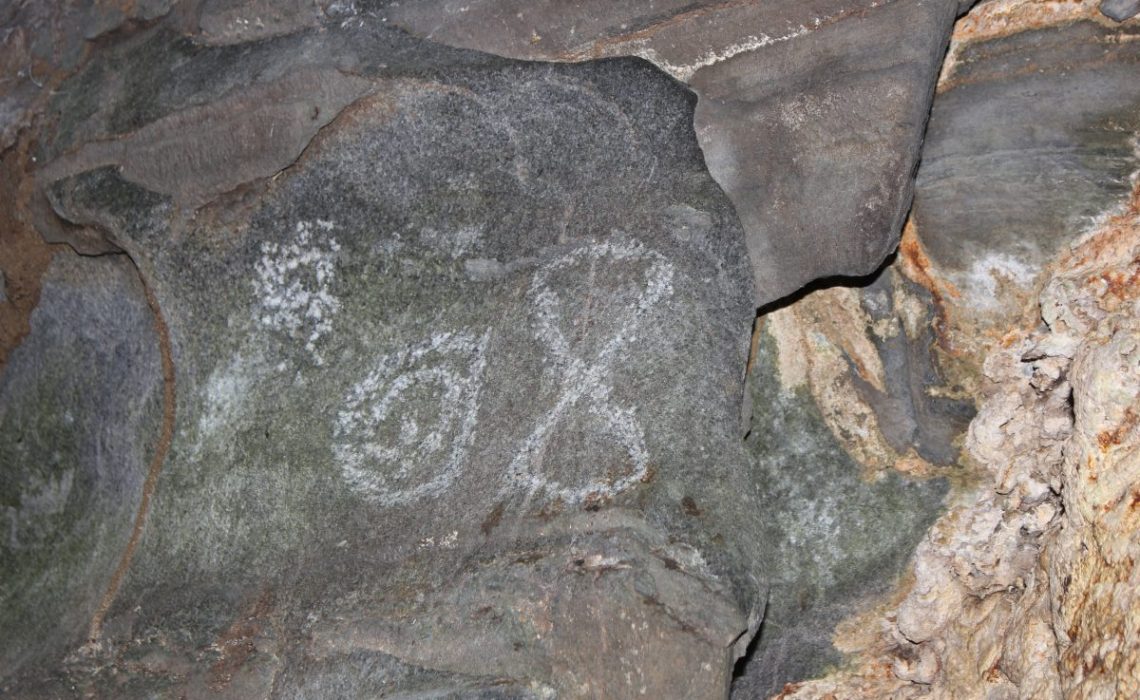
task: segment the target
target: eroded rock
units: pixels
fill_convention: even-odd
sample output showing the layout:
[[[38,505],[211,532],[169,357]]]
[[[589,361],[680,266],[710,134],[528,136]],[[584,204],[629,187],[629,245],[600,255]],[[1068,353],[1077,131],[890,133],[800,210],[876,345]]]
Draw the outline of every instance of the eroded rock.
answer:
[[[8,358],[0,383],[0,482],[3,495],[4,538],[0,546],[0,605],[5,633],[0,641],[0,665],[6,675],[28,663],[59,656],[83,642],[130,539],[148,468],[161,434],[163,383],[159,344],[151,312],[134,266],[123,256],[87,258],[61,253],[51,262],[43,278],[39,302],[30,319],[30,333]]]
[[[303,694],[317,685],[361,692],[386,678],[420,692],[481,691],[495,697],[726,695],[733,665],[758,625],[766,582],[756,497],[738,430],[753,297],[743,235],[731,205],[707,172],[692,130],[693,96],[647,63],[628,58],[572,67],[525,64],[430,45],[366,20],[256,43],[248,48],[192,46],[157,28],[90,67],[60,99],[60,129],[42,152],[63,155],[39,173],[56,211],[69,222],[102,230],[137,261],[168,324],[177,383],[177,425],[137,550],[95,641],[60,674],[25,677],[19,692],[49,695],[62,685],[123,698],[211,691],[232,696]],[[220,169],[228,138],[279,104],[259,106],[221,88],[258,75],[248,93],[281,100],[282,92],[258,92],[287,67],[295,84],[350,88],[292,164],[267,160],[258,172]],[[153,152],[157,143],[200,158],[153,174],[127,165]],[[85,143],[113,138],[115,157],[85,159]],[[177,62],[174,82],[155,86],[148,71]],[[185,110],[221,118],[174,129]],[[91,95],[115,97],[91,111]]]
[[[939,516],[948,489],[946,479],[913,479],[888,468],[878,471],[859,461],[847,443],[833,432],[846,418],[822,414],[837,403],[817,397],[798,373],[794,362],[810,351],[786,340],[773,315],[768,317],[752,372],[753,428],[746,441],[762,496],[755,517],[765,526],[765,558],[773,572],[764,622],[752,652],[739,670],[733,689],[733,698],[771,697],[788,683],[814,677],[843,660],[831,641],[836,624],[884,595],[902,571],[924,532]]]
[[[1140,333],[1136,285],[1124,281],[1140,279],[1140,219],[1134,205],[1059,260],[1038,302],[1044,326],[1025,331],[993,350],[986,363],[986,398],[970,430],[967,449],[988,477],[942,517],[917,549],[913,582],[902,601],[882,614],[877,625],[883,630],[879,648],[893,644],[897,650],[882,655],[869,640],[861,667],[795,689],[786,697],[811,698],[837,693],[858,697],[1128,697],[1137,691],[1140,639],[1130,621],[1136,619],[1134,551],[1139,543],[1136,510],[1136,411],[1140,398],[1135,354]],[[914,668],[915,659],[925,659],[926,671]],[[888,677],[879,672],[884,666],[894,669]]]
[[[1122,22],[1136,16],[1140,11],[1140,1],[1134,0],[1102,0],[1099,7],[1102,14],[1118,22]]]
[[[970,4],[940,0],[881,3],[868,0],[830,0],[726,3],[550,2],[432,0],[414,3],[380,3],[385,19],[436,41],[520,58],[567,61],[622,55],[642,56],[690,84],[700,97],[695,126],[711,173],[731,197],[747,232],[759,305],[771,302],[822,276],[862,276],[875,271],[895,246],[911,200],[911,185],[935,81],[955,15]]]
[[[1098,21],[1092,2],[1057,11],[1059,18],[1039,17],[1019,5],[1003,15],[1001,2],[978,7],[980,18],[954,47],[935,102],[916,186],[914,221],[933,275],[944,282],[943,297],[983,326],[988,313],[1000,320],[1018,312],[1028,298],[1038,275],[1078,234],[1094,229],[1098,218],[1128,199],[1132,187],[1129,178],[1140,166],[1134,137],[1140,130],[1140,84],[1135,78],[1140,59],[1135,23],[1118,26]]]

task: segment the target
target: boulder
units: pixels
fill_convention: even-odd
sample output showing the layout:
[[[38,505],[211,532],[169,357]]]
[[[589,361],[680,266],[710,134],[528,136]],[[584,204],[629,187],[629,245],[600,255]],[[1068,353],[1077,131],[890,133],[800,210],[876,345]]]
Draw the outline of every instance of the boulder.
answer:
[[[511,61],[422,42],[365,17],[242,45],[202,46],[156,26],[98,57],[58,94],[59,126],[40,145],[42,189],[66,224],[98,231],[135,261],[169,330],[176,393],[172,441],[148,508],[139,511],[146,526],[104,618],[93,620],[90,645],[64,665],[47,653],[29,659],[12,687],[31,698],[60,691],[138,697],[364,694],[371,688],[488,697],[727,695],[732,667],[758,626],[766,587],[757,498],[739,428],[753,295],[743,233],[728,199],[708,174],[692,129],[694,96],[641,59],[606,60],[578,66]]]
[[[896,246],[911,200],[911,188],[934,88],[955,17],[973,3],[948,0],[913,0],[885,3],[868,0],[778,0],[774,2],[656,2],[480,0],[428,0],[424,2],[380,2],[376,9],[387,21],[438,42],[532,60],[580,61],[605,56],[636,55],[646,58],[687,83],[700,95],[695,126],[710,171],[732,200],[744,226],[753,265],[758,306],[780,299],[819,277],[870,275]]]

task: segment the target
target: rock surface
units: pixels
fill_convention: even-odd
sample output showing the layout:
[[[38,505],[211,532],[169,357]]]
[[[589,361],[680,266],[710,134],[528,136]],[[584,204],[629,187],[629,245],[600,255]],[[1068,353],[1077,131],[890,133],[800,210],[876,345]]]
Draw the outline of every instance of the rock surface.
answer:
[[[1103,0],[1100,4],[1100,11],[1106,16],[1119,22],[1122,22],[1140,14],[1140,0]]]
[[[821,412],[840,403],[817,399],[794,364],[806,350],[782,337],[787,331],[776,324],[786,320],[789,310],[767,317],[752,372],[752,429],[746,441],[761,494],[757,517],[767,530],[762,543],[773,574],[762,629],[747,660],[738,668],[732,696],[736,698],[769,697],[791,681],[814,677],[843,660],[830,641],[835,625],[889,590],[924,533],[939,515],[947,488],[946,479],[913,479],[890,470],[869,471],[835,433],[837,419]]]
[[[904,235],[899,270],[931,291],[938,314],[936,356],[982,401],[966,440],[966,464],[979,481],[956,490],[949,513],[940,518],[918,547],[910,574],[890,600],[839,625],[835,643],[851,655],[845,668],[813,682],[788,686],[781,698],[1131,697],[1136,694],[1140,641],[1130,624],[1140,613],[1135,597],[1135,550],[1140,539],[1133,506],[1137,476],[1133,459],[1140,441],[1130,416],[1140,407],[1140,387],[1135,386],[1140,248],[1134,145],[1140,102],[1136,101],[1131,24],[1110,31],[1097,17],[1095,3],[1043,5],[1037,15],[1020,2],[996,2],[983,5],[961,23],[941,84],[916,193],[915,222]],[[1057,92],[1056,110],[1041,110],[1040,129],[1024,130],[1021,121],[984,119],[1062,88],[1103,98],[1078,103]],[[1006,145],[999,159],[987,153],[995,143]],[[1029,57],[1033,72],[1014,72]]]
[[[1090,229],[1095,219],[1127,198],[1131,190],[1130,175],[1140,168],[1135,139],[1140,129],[1140,81],[1134,80],[1140,65],[1139,25],[1105,26],[1090,7],[1088,15],[1026,31],[1008,29],[957,44],[952,65],[940,84],[917,181],[914,214],[918,235],[936,273],[961,295],[957,303],[967,310],[994,311],[1001,299],[1013,299],[1015,289],[1030,290],[1035,276],[1081,231]]]
[[[738,431],[753,293],[742,231],[727,198],[708,175],[692,130],[693,96],[665,75],[635,58],[568,67],[527,64],[431,45],[363,19],[235,47],[193,45],[159,26],[96,58],[58,94],[59,127],[38,146],[39,182],[66,224],[98,230],[136,261],[168,328],[177,389],[173,439],[125,576],[106,590],[111,607],[92,621],[92,643],[63,666],[48,652],[28,661],[11,691],[33,698],[68,691],[127,697],[306,695],[331,686],[355,696],[376,687],[488,697],[726,695],[733,663],[758,627],[768,575],[760,524],[751,518],[759,496]],[[84,617],[61,600],[39,600],[56,614]]]
[[[1140,691],[1140,641],[1135,559],[1140,539],[1137,411],[1140,407],[1140,302],[1140,212],[1137,191],[1130,210],[1112,219],[1056,262],[1037,306],[1043,326],[1016,331],[992,351],[985,363],[985,398],[968,434],[967,451],[985,476],[980,484],[959,494],[952,509],[936,523],[917,550],[912,579],[900,600],[849,625],[840,642],[861,653],[853,669],[787,689],[781,698],[863,697],[985,697],[1080,698],[1131,697]]]
[[[11,355],[0,382],[0,476],[5,537],[0,549],[0,595],[5,633],[0,641],[0,668],[13,669],[35,659],[58,657],[83,641],[130,538],[149,463],[161,435],[163,376],[154,322],[135,268],[122,256],[91,258],[60,254],[52,262],[43,279],[39,303],[31,317],[31,332]]]
[[[0,227],[0,478],[8,527],[0,548],[0,695],[18,697],[820,697],[1132,697],[1140,693],[1137,584],[1140,230],[1136,22],[1113,22],[1114,2],[990,0],[960,20],[940,78],[912,215],[891,264],[878,266],[898,236],[949,22],[969,1],[633,2],[165,0],[132,3],[13,3],[0,10]],[[764,311],[746,354],[754,307],[832,274]],[[584,66],[537,65],[468,50]],[[634,58],[646,58],[697,93]]]
[[[503,0],[433,0],[411,3],[380,3],[379,12],[390,22],[436,41],[526,59],[573,61],[617,55],[641,55],[691,85],[700,97],[695,126],[711,173],[731,197],[747,233],[759,305],[774,301],[823,276],[862,276],[875,271],[895,246],[911,200],[911,186],[936,77],[956,13],[972,3],[926,0],[882,3],[870,0],[780,0],[776,2],[578,2]]]

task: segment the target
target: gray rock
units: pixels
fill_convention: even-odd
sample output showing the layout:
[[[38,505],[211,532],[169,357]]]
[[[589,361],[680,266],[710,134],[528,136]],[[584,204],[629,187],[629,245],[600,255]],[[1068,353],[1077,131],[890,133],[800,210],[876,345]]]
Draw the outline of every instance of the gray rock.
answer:
[[[937,271],[964,296],[955,302],[975,313],[994,305],[999,278],[1027,288],[1039,271],[1066,245],[1092,226],[1094,218],[1125,202],[1132,191],[1131,174],[1140,169],[1134,141],[1140,130],[1140,58],[1139,27],[1126,25],[1112,29],[1087,21],[966,44],[935,104],[916,185],[914,216],[921,239]]]
[[[245,43],[288,34],[303,28],[318,25],[322,14],[320,4],[311,0],[203,0],[197,8],[199,30],[195,36],[196,40],[201,43],[220,45]]]
[[[0,473],[3,521],[0,561],[0,664],[4,677],[26,664],[55,658],[86,639],[88,625],[106,591],[130,537],[149,462],[161,432],[163,378],[154,321],[135,269],[123,255],[88,258],[59,252],[44,277],[40,301],[31,318],[31,332],[11,354],[0,380]]]
[[[733,661],[756,629],[766,587],[756,497],[737,429],[753,297],[743,235],[730,203],[708,173],[692,130],[693,96],[664,74],[634,58],[567,67],[517,63],[415,41],[363,16],[354,21],[239,47],[197,47],[156,29],[94,63],[61,90],[59,129],[42,147],[55,160],[39,174],[56,210],[70,222],[102,230],[137,261],[169,326],[177,381],[177,425],[138,548],[101,632],[102,654],[44,680],[23,679],[21,693],[49,695],[57,688],[123,697],[175,696],[207,689],[237,697],[367,693],[390,676],[409,692],[459,697],[527,697],[546,693],[708,697],[727,694]],[[286,135],[293,155],[225,175],[227,138],[304,93],[309,84],[326,126]],[[178,141],[175,153],[199,154],[153,175],[132,166]],[[108,156],[86,145],[111,135],[124,146]],[[173,130],[187,109],[216,120]],[[283,79],[297,89],[273,92]]]
[[[752,372],[753,429],[747,440],[754,477],[763,491],[758,514],[769,534],[761,539],[773,573],[765,617],[752,652],[737,670],[733,698],[763,698],[777,694],[785,684],[815,677],[843,660],[831,641],[837,624],[890,589],[905,567],[922,536],[942,511],[942,500],[948,489],[945,480],[913,481],[893,471],[873,482],[863,479],[864,467],[849,456],[827,427],[814,400],[804,389],[789,393],[781,385],[777,368],[777,348],[770,335],[765,332]]]
[[[77,69],[83,61],[88,43],[137,22],[148,22],[163,17],[175,7],[177,0],[141,0],[137,2],[70,2],[63,0],[44,0],[33,2],[5,2],[0,8],[0,74],[4,75],[0,90],[0,153],[13,145],[20,130],[28,127],[33,116],[42,110],[45,96],[54,82]]]
[[[820,277],[866,275],[877,269],[895,245],[911,200],[911,186],[934,86],[955,16],[973,3],[931,0],[882,4],[868,0],[780,0],[776,2],[656,2],[480,0],[428,0],[424,2],[378,3],[384,19],[436,41],[526,59],[573,61],[615,55],[642,55],[691,85],[701,98],[694,123],[711,172],[733,201],[747,232],[760,306],[779,298]]]
[[[1116,21],[1121,22],[1125,21],[1137,15],[1140,11],[1140,0],[1102,0],[1099,7],[1102,14]]]
[[[942,367],[943,355],[939,352],[938,309],[929,292],[909,280],[892,264],[861,290],[861,305],[874,323],[894,323],[901,331],[883,338],[873,332],[869,334],[884,369],[884,391],[863,380],[855,369],[849,373],[861,397],[872,410],[887,443],[899,454],[906,454],[912,447],[918,456],[934,465],[947,466],[958,464],[961,439],[975,414],[973,402],[944,396],[948,379]],[[898,300],[895,290],[903,286],[908,296],[922,304],[919,308],[902,308],[906,302]]]
[[[895,247],[911,202],[912,182],[934,86],[956,12],[953,2],[903,2],[867,10],[864,18],[835,22],[797,39],[771,44],[697,71],[690,81],[701,98],[695,123],[711,170],[733,199],[748,234],[760,304],[782,297],[816,279],[837,276],[862,276],[874,272]]]

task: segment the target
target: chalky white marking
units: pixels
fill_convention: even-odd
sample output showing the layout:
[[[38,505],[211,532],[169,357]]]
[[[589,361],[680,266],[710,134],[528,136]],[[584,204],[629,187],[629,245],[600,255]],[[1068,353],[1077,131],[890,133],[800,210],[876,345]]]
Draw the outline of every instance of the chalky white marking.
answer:
[[[679,80],[688,82],[698,70],[730,59],[740,54],[749,52],[772,45],[788,41],[805,35],[813,30],[803,25],[790,32],[776,37],[765,34],[749,35],[738,42],[717,50],[706,50],[686,64],[677,64],[664,59],[649,44],[649,40],[641,40],[635,43],[632,53],[653,63]],[[813,24],[817,27],[822,24],[822,20],[817,18]]]
[[[448,488],[463,469],[474,434],[486,349],[490,334],[488,330],[480,338],[468,333],[436,333],[427,341],[382,357],[376,368],[351,389],[334,426],[334,451],[346,482],[366,499],[382,506],[410,503],[437,494]],[[408,404],[415,391],[431,390],[425,407]],[[416,408],[427,408],[426,423],[417,422]]]
[[[305,348],[316,365],[324,365],[324,360],[317,349],[317,342],[332,328],[332,318],[340,307],[340,301],[329,292],[336,273],[334,260],[340,246],[334,238],[314,236],[314,226],[322,232],[330,232],[336,227],[332,221],[318,220],[314,222],[302,221],[297,222],[293,243],[263,242],[261,246],[262,257],[256,264],[257,277],[253,282],[261,307],[255,318],[261,325],[294,339],[303,339]]]
[[[1012,255],[997,253],[992,253],[974,261],[964,274],[952,274],[951,278],[960,289],[964,289],[973,303],[979,307],[989,310],[999,307],[1001,296],[998,292],[999,280],[1006,280],[1020,287],[1028,287],[1032,282],[1037,272],[1032,266]]]
[[[610,382],[613,365],[619,354],[636,340],[636,334],[645,317],[663,299],[672,295],[673,266],[663,256],[635,241],[583,246],[549,263],[536,272],[529,289],[538,339],[547,347],[549,359],[562,376],[560,396],[552,410],[541,419],[517,451],[506,474],[508,488],[524,490],[532,494],[540,490],[568,504],[575,504],[595,495],[612,495],[625,490],[645,477],[648,472],[649,460],[643,430],[636,417],[634,409],[615,405],[611,397],[613,388]],[[591,361],[574,356],[560,323],[561,297],[548,286],[551,274],[581,262],[597,263],[605,261],[612,267],[623,263],[649,262],[644,285],[633,308],[617,325],[621,330],[606,342]],[[615,437],[627,452],[633,466],[627,475],[615,481],[593,478],[578,486],[567,485],[538,472],[545,450],[558,423],[566,417],[569,410],[583,401],[588,401],[590,413],[603,421],[609,435]]]

